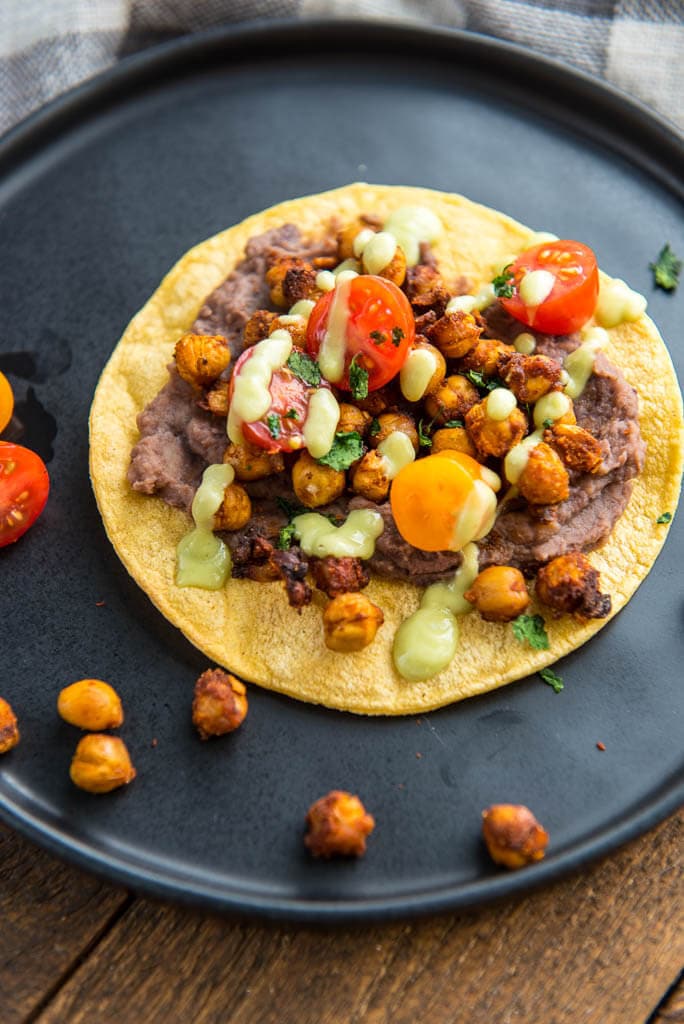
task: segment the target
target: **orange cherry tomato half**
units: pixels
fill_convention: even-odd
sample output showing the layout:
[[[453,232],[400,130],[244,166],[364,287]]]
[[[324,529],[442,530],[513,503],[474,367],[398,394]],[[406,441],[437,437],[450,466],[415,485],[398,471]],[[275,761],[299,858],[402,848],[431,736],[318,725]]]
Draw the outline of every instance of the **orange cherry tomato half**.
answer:
[[[467,454],[455,451],[444,451],[420,459],[405,466],[398,474],[393,482],[390,497],[392,513],[397,527],[403,538],[416,548],[427,551],[459,550],[469,542],[480,537],[490,527],[496,508],[495,490],[501,484],[496,476]]]
[[[285,366],[275,371],[272,375],[269,389],[272,399],[271,406],[260,420],[252,422],[243,422],[241,426],[242,433],[246,441],[271,453],[301,449],[304,445],[303,427],[308,414],[310,395],[315,389],[309,386]],[[235,379],[252,354],[252,349],[247,348],[236,362],[229,390],[229,402],[232,401]],[[320,386],[328,386],[323,380]]]
[[[0,371],[0,432],[5,429],[11,419],[14,407],[14,399],[12,389],[7,379],[4,374]]]
[[[510,297],[501,298],[502,305],[512,316],[526,325],[546,334],[569,334],[576,331],[588,321],[594,312],[598,300],[599,280],[596,257],[592,250],[584,244],[571,240],[557,240],[536,245],[520,255],[509,268],[513,275],[511,284],[515,293]],[[539,270],[549,271],[555,279],[552,289],[544,300],[535,307],[527,307],[519,295],[520,282],[526,274]]]
[[[27,531],[41,513],[47,500],[49,489],[49,479],[47,470],[42,460],[36,453],[22,446],[11,443],[0,443],[0,547],[13,543]]]
[[[399,372],[413,343],[415,332],[415,323],[410,303],[402,291],[391,282],[375,275],[360,275],[349,282],[345,327],[346,347],[343,377],[331,383],[350,391],[349,368],[353,358],[356,365],[368,373],[368,390],[375,390],[383,386]],[[318,300],[308,320],[306,347],[310,355],[317,356],[326,334],[331,308],[338,290],[333,289]]]

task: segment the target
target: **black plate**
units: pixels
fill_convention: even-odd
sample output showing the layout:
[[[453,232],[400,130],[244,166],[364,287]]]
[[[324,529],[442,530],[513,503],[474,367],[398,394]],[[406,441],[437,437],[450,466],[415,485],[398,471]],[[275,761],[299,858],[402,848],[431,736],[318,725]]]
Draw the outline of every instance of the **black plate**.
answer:
[[[176,259],[194,243],[274,202],[361,179],[458,191],[542,229],[583,240],[595,248],[603,267],[649,295],[651,312],[666,336],[677,341],[680,298],[653,291],[648,266],[666,240],[684,252],[681,208],[682,152],[674,135],[644,110],[594,81],[508,46],[463,34],[354,23],[249,27],[179,42],[127,62],[49,107],[9,136],[0,151],[3,264],[0,278],[1,362],[16,387],[25,442],[49,458],[53,492],[43,517],[23,542],[2,551],[2,692],[21,716],[23,743],[1,762],[0,812],[7,821],[53,851],[108,877],[152,893],[223,909],[328,921],[468,906],[549,880],[647,829],[681,800],[682,606],[678,569],[683,563],[682,530],[675,527],[664,554],[630,605],[595,640],[561,664],[566,689],[558,696],[537,677],[421,718],[369,720],[312,707],[253,688],[248,723],[232,738],[202,745],[193,733],[189,710],[193,680],[207,664],[130,581],[106,540],[90,490],[87,468],[87,413],[98,374],[126,324]],[[128,717],[122,731],[139,771],[135,784],[108,797],[91,797],[71,787],[67,769],[78,735],[55,716],[55,699],[60,687],[84,675],[106,678],[121,692]],[[358,863],[311,863],[302,848],[302,819],[309,802],[335,786],[357,791],[378,819],[367,857]],[[552,834],[550,853],[544,863],[519,874],[502,874],[490,864],[479,842],[480,810],[493,801],[527,802]]]

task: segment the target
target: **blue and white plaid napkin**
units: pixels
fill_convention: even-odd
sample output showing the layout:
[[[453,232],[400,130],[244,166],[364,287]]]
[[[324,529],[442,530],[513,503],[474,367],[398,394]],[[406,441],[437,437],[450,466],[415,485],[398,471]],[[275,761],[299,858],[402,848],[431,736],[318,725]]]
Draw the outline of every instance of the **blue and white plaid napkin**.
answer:
[[[267,17],[365,17],[408,20],[424,24],[462,28],[509,40],[602,77],[644,102],[680,128],[684,130],[684,3],[680,0],[17,0],[0,0],[0,133],[61,92],[115,63],[119,58],[161,41],[213,26]]]

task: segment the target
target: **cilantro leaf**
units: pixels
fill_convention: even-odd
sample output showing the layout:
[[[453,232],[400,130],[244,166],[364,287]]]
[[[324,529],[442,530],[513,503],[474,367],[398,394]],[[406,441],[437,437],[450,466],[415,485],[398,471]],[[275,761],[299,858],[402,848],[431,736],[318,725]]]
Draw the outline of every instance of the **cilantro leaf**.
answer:
[[[269,414],[266,418],[266,424],[271,435],[275,439],[279,438],[281,431],[281,427],[280,418],[275,414]]]
[[[495,379],[487,380],[481,371],[473,370],[467,370],[464,376],[473,384],[477,387],[484,390],[491,391],[497,388],[505,386],[501,382]]]
[[[564,684],[562,678],[551,668],[544,668],[539,671],[539,674],[544,682],[553,688],[555,693],[560,693],[564,688]]]
[[[398,326],[394,326],[392,329],[392,343],[395,347],[399,347],[400,344],[405,335],[403,329]]]
[[[281,550],[288,550],[295,539],[295,527],[293,522],[291,522],[279,531],[277,542],[277,548]]]
[[[423,419],[420,419],[418,425],[418,437],[420,446],[427,447],[432,446],[432,440],[425,430],[429,430],[432,424],[428,424],[424,430],[423,425]]]
[[[378,330],[374,330],[370,332],[369,337],[373,340],[374,344],[378,345],[383,344],[386,340],[386,336],[384,332]]]
[[[360,355],[357,353],[352,359],[349,368],[349,386],[353,398],[357,400],[365,399],[368,395],[368,389],[369,372],[355,362]]]
[[[669,523],[672,519],[672,513],[668,512],[663,512],[656,520],[656,524],[665,524]]]
[[[679,260],[667,242],[660,252],[655,262],[649,264],[649,268],[653,271],[654,281],[655,285],[667,291],[674,291],[677,287],[679,283],[679,276],[683,265],[682,260]]]
[[[329,466],[334,469],[340,471],[348,469],[357,459],[361,458],[364,450],[361,435],[355,431],[336,433],[332,446],[327,454],[316,460],[318,463]]]
[[[517,617],[512,623],[513,631],[515,638],[522,643],[527,642],[532,649],[544,650],[549,648],[549,640],[545,628],[545,622],[541,615],[534,615],[532,616],[523,614]]]
[[[276,503],[280,509],[287,517],[289,522],[295,517],[308,511],[304,506],[297,502],[292,502],[279,496],[276,499]]]
[[[287,361],[288,368],[300,379],[311,386],[318,386],[321,381],[321,373],[318,364],[305,353],[294,350],[290,355]]]
[[[510,298],[514,295],[514,290],[511,283],[514,279],[514,275],[510,268],[513,264],[508,264],[503,268],[502,272],[493,278],[492,283],[495,295],[500,298]]]
[[[544,429],[549,429],[553,427],[554,421],[553,419],[549,418],[548,418],[544,420],[542,425]]]
[[[370,426],[369,431],[370,436],[374,436],[378,434],[381,430],[381,426],[378,418],[374,417],[371,422]]]
[[[443,426],[445,428],[455,428],[459,427],[463,429],[464,425],[463,421],[457,419],[453,419],[446,422]]]

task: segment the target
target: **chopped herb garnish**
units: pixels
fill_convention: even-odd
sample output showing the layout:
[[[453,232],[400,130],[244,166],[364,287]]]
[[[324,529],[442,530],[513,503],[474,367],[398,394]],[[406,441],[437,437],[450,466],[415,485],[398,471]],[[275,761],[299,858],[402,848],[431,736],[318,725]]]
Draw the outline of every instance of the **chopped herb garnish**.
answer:
[[[495,276],[492,281],[492,285],[496,296],[500,298],[510,298],[514,295],[514,290],[511,283],[514,279],[514,275],[510,268],[513,264],[507,264],[501,273]]]
[[[352,397],[357,400],[365,399],[368,395],[368,386],[369,372],[355,362],[360,355],[357,353],[352,359],[349,368],[349,384]]]
[[[405,335],[403,329],[398,326],[392,327],[392,343],[395,347],[399,347],[400,344]]]
[[[544,668],[539,671],[539,674],[545,683],[552,687],[555,693],[560,693],[564,687],[563,679],[551,668]]]
[[[668,512],[664,512],[657,518],[656,523],[659,524],[665,524],[669,523],[672,519],[672,513]]]
[[[544,650],[549,648],[549,640],[545,628],[545,622],[541,615],[534,615],[532,616],[523,614],[517,617],[512,623],[513,631],[515,638],[522,643],[526,642],[533,648],[539,650]]]
[[[463,428],[464,426],[463,421],[456,419],[447,421],[444,425],[443,424],[444,428]]]
[[[371,422],[370,426],[369,431],[370,436],[374,436],[378,434],[381,430],[381,426],[378,418],[374,417]]]
[[[357,431],[336,433],[332,446],[328,453],[317,460],[318,463],[329,466],[334,469],[340,471],[348,469],[352,464],[363,455],[363,444],[361,436]]]
[[[432,440],[425,430],[429,430],[432,424],[430,423],[424,430],[422,418],[418,423],[418,437],[420,446],[427,447],[432,446]]]
[[[280,509],[287,517],[289,522],[295,517],[308,511],[304,506],[296,502],[291,502],[279,496],[276,499],[276,503]]]
[[[295,420],[299,420],[299,416],[297,412],[293,407],[285,413],[283,418]]]
[[[275,439],[279,438],[281,431],[281,427],[280,418],[275,414],[269,414],[266,418],[266,424],[271,435]]]
[[[478,388],[490,391],[503,386],[501,382],[495,379],[487,380],[482,372],[475,370],[469,370],[465,372],[465,377]]]
[[[277,542],[277,547],[282,550],[288,550],[295,538],[295,526],[293,522],[291,522],[279,531]]]
[[[377,330],[371,331],[369,336],[373,340],[374,344],[378,345],[383,344],[386,340],[386,336],[384,332]]]
[[[667,242],[660,252],[655,262],[649,264],[649,268],[653,271],[655,285],[667,291],[674,291],[677,287],[679,283],[679,278],[682,268],[682,260],[679,260]]]
[[[553,427],[554,421],[553,419],[549,418],[548,418],[543,421],[543,428],[545,429],[549,429]]]
[[[287,366],[296,376],[306,383],[312,386],[318,386],[321,381],[321,372],[317,362],[305,353],[297,351],[293,351],[290,355],[287,361]]]

